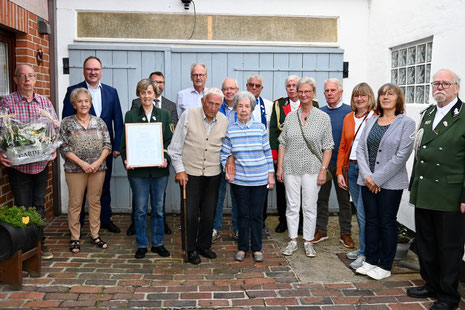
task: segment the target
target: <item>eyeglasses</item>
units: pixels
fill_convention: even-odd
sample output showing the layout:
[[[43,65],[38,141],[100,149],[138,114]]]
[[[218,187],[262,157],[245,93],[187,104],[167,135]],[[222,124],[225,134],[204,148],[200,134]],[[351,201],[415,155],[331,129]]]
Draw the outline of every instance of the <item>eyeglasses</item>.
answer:
[[[222,91],[225,92],[230,91],[234,91],[238,88],[236,87],[231,87],[227,88],[223,88]]]
[[[85,68],[85,71],[88,72],[98,72],[102,70],[101,68]]]
[[[260,88],[262,85],[261,84],[247,83],[248,86],[252,88]]]
[[[365,98],[369,96],[366,94],[357,94],[353,96],[355,98],[360,97],[361,98]]]
[[[36,76],[36,74],[20,74],[16,76],[18,77],[17,78],[25,80],[26,78],[29,79],[34,79]]]
[[[192,77],[197,78],[202,78],[206,76],[206,74],[191,74]]]
[[[165,84],[165,81],[154,81],[158,84]]]
[[[303,95],[308,95],[314,92],[311,90],[306,90],[304,91],[298,91],[296,92],[300,95],[305,94]]]
[[[447,89],[450,88],[451,85],[457,85],[458,83],[443,82],[435,81],[433,82],[431,82],[432,87],[435,88],[439,88],[441,85],[443,89]]]

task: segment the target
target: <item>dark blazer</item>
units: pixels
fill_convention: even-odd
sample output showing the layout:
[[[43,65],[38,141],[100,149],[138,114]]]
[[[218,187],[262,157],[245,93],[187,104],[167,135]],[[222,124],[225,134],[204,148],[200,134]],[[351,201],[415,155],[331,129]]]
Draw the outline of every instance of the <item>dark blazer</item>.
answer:
[[[177,111],[175,103],[171,101],[163,96],[162,97],[161,108],[168,111],[170,113],[171,117],[172,120],[175,127],[178,121],[178,118]],[[132,99],[132,103],[131,110],[135,110],[141,106],[141,98],[137,98],[133,100]]]
[[[101,98],[102,96],[102,111],[100,116],[106,124],[109,132],[113,150],[119,152],[123,127],[123,120],[121,108],[117,90],[112,87],[102,83]],[[73,90],[77,88],[87,88],[87,83],[84,81],[80,83],[69,87],[68,88],[63,102],[62,119],[76,113],[76,111],[73,107],[70,101],[70,95]],[[92,115],[97,116],[96,115],[93,105],[89,112]]]
[[[171,141],[174,128],[169,112],[163,109],[160,109],[154,106],[151,117],[153,122],[154,121],[162,123],[163,146],[164,156],[169,162],[170,160],[167,149]],[[169,175],[169,164],[166,168],[148,167],[141,167],[132,169],[127,171],[128,176],[148,178],[146,177],[160,177]],[[132,123],[148,123],[145,112],[142,107],[126,112],[124,122],[125,124]],[[127,157],[125,130],[123,128],[123,138],[121,142],[121,156],[124,162]]]
[[[410,198],[410,202],[418,208],[441,211],[460,212],[460,203],[465,202],[465,112],[464,105],[459,98],[457,102],[452,108],[449,113],[445,115],[433,131],[432,125],[437,109],[435,105],[428,108],[424,113],[419,129],[424,131],[421,141],[418,145],[415,158],[411,179]]]

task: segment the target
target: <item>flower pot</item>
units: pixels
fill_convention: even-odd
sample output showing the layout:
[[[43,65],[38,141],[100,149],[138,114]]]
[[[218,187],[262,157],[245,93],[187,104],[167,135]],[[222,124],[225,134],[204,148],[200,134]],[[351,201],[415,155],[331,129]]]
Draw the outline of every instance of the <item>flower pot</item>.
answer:
[[[402,260],[406,259],[408,252],[413,241],[413,239],[412,239],[408,241],[410,242],[404,243],[397,243],[397,248],[394,260]]]
[[[33,248],[37,245],[37,242],[41,240],[43,235],[43,228],[36,225],[32,225],[20,228],[12,226],[11,224],[4,222],[0,222],[0,262],[4,261],[10,258],[16,252],[21,249],[23,253],[24,253]]]

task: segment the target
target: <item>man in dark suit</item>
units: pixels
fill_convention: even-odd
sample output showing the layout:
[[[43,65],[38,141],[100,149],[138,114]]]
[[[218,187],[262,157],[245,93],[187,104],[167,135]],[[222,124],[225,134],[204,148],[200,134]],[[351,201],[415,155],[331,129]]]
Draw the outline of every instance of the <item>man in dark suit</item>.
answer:
[[[169,111],[172,118],[174,126],[176,126],[178,119],[177,111],[176,108],[176,104],[168,99],[162,95],[165,87],[165,79],[163,73],[159,71],[155,71],[150,74],[149,78],[157,83],[159,87],[160,91],[160,95],[155,98],[155,103],[157,107]],[[141,98],[136,98],[132,102],[131,110],[138,109],[141,105]],[[161,101],[161,106],[159,105]]]
[[[415,205],[416,242],[422,277],[426,282],[425,286],[408,288],[407,293],[410,297],[421,298],[431,297],[439,299],[429,308],[435,310],[448,310],[457,308],[461,298],[458,288],[460,266],[464,253],[465,231],[465,112],[462,101],[457,97],[460,89],[460,81],[456,74],[449,70],[441,70],[433,76],[432,93],[437,105],[432,105],[425,110],[415,140],[415,158],[410,187],[410,203]]]
[[[89,113],[103,119],[107,126],[109,131],[113,150],[113,155],[106,158],[107,169],[102,190],[101,203],[101,227],[118,234],[121,230],[111,220],[112,213],[111,206],[110,179],[111,180],[113,158],[119,157],[120,144],[123,127],[123,121],[121,108],[117,90],[110,86],[100,83],[102,72],[102,65],[100,60],[94,56],[90,56],[84,61],[83,68],[84,81],[78,84],[68,87],[63,104],[62,118],[75,114],[76,112],[70,101],[70,95],[73,90],[77,88],[85,88],[89,90],[92,96],[92,105]],[[84,207],[81,216],[81,225],[83,224],[84,216]]]
[[[149,78],[157,83],[160,91],[156,96],[154,102],[157,107],[166,110],[170,113],[174,126],[176,126],[178,119],[177,111],[175,103],[166,98],[162,96],[165,86],[165,79],[163,73],[159,71],[155,71],[150,74]],[[127,231],[127,235],[135,235],[134,216],[134,209],[133,207],[131,217],[132,221]],[[137,98],[132,101],[131,111],[137,109],[141,106],[141,98]],[[170,228],[166,222],[166,215],[165,217],[164,228],[165,234],[171,234],[172,232]],[[165,214],[165,205],[164,203],[163,208]],[[165,197],[166,199],[166,192]]]

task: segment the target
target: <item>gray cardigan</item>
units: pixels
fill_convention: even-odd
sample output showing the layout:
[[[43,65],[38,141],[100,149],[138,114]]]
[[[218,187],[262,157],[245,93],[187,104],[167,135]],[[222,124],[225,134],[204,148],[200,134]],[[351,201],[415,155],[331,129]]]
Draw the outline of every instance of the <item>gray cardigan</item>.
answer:
[[[413,142],[412,135],[415,131],[415,124],[414,120],[403,114],[399,114],[383,136],[379,145],[378,153],[373,174],[369,167],[367,138],[374,124],[378,121],[379,115],[375,115],[369,119],[361,135],[359,144],[356,152],[359,169],[358,184],[363,186],[366,178],[370,175],[375,183],[383,189],[398,190],[408,188],[408,176],[405,164],[411,154],[413,147]]]

